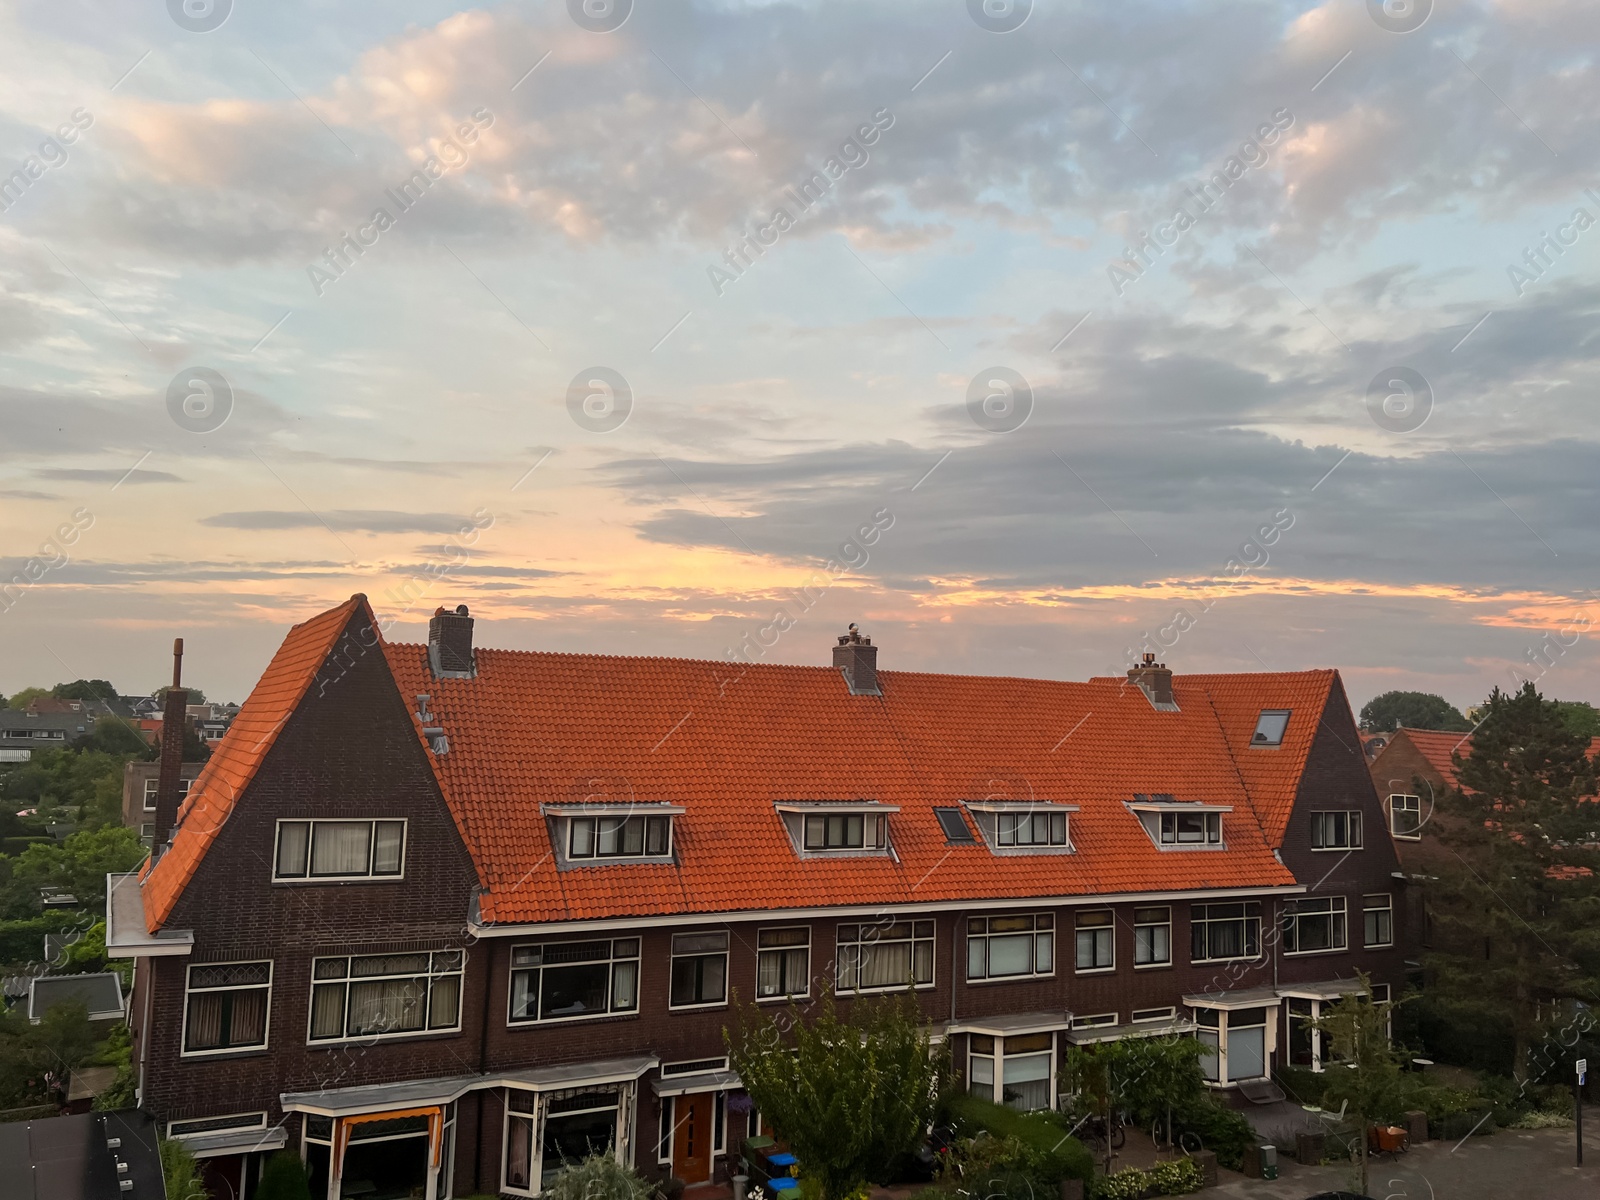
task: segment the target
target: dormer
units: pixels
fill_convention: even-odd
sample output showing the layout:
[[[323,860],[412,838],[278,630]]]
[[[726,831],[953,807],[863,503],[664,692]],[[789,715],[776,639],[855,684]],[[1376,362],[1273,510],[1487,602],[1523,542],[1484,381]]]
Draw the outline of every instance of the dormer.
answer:
[[[1125,805],[1139,820],[1152,841],[1162,851],[1205,850],[1226,850],[1223,828],[1223,814],[1233,811],[1231,806],[1179,801],[1174,795],[1166,793],[1141,794]]]
[[[778,802],[775,807],[783,822],[795,851],[801,858],[865,856],[892,856],[888,815],[899,811],[899,807],[872,801],[860,800],[844,802],[824,801],[796,801]]]
[[[1028,801],[991,800],[962,802],[992,853],[1000,856],[1075,853],[1071,838],[1069,814],[1078,811],[1078,806],[1032,800]]]
[[[566,868],[628,863],[674,863],[674,819],[687,811],[684,807],[665,803],[582,803],[542,805],[541,812],[546,817],[559,865]]]

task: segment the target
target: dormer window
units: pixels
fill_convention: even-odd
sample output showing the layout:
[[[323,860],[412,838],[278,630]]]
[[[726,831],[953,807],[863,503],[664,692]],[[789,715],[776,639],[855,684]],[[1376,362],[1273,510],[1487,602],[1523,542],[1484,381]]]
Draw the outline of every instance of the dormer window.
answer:
[[[1250,744],[1253,748],[1272,748],[1281,746],[1291,710],[1261,710]]]
[[[1222,818],[1232,807],[1180,801],[1168,794],[1139,794],[1128,807],[1140,821],[1146,832],[1161,850],[1224,849]]]
[[[666,804],[576,805],[546,805],[542,812],[552,820],[552,838],[564,863],[570,866],[586,866],[618,861],[672,862],[673,858],[673,818],[685,812],[682,807]]]
[[[879,855],[891,853],[888,815],[898,811],[899,807],[863,800],[859,801],[796,801],[778,803],[776,807],[797,852],[803,857],[845,855]]]
[[[992,852],[1003,855],[1075,852],[1071,841],[1069,814],[1078,810],[1077,806],[1038,801],[973,801],[964,804]]]

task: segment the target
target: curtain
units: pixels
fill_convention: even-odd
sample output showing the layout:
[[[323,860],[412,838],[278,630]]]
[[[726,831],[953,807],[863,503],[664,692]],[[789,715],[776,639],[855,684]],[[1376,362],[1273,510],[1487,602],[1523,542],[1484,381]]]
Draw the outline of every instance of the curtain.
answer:
[[[218,1049],[222,1043],[222,1006],[223,992],[192,994],[189,1003],[186,1050]]]
[[[1050,1053],[1007,1058],[1003,1059],[1003,1087],[1005,1102],[1012,1107],[1026,1111],[1052,1107],[1049,1094]]]
[[[429,1027],[435,1029],[452,1028],[459,1023],[460,977],[434,978],[431,989]]]
[[[281,877],[299,877],[305,875],[309,825],[301,822],[279,824],[278,833],[278,851],[277,874]]]
[[[334,876],[345,875],[367,875],[369,868],[369,844],[372,826],[367,822],[323,822],[316,826],[312,846],[312,875]]]
[[[531,1187],[531,1152],[533,1121],[531,1117],[512,1116],[509,1121],[507,1132],[506,1163],[504,1187],[528,1191]]]
[[[783,995],[782,969],[784,952],[776,951],[764,951],[758,955],[758,995],[765,997]]]
[[[860,947],[859,988],[903,987],[911,981],[911,947],[908,942],[867,944]]]
[[[352,982],[350,986],[350,1005],[349,1032],[353,1034],[386,1033],[419,1030],[423,1028],[426,1005],[427,980],[423,977]]]
[[[314,988],[312,1006],[312,1038],[334,1038],[344,1036],[344,1015],[345,983],[317,984]]]
[[[1032,968],[1031,954],[1033,934],[1000,936],[988,938],[989,974],[993,977],[1031,973]]]
[[[969,1093],[990,1101],[994,1100],[994,1061],[992,1057],[973,1055],[969,1058]]]
[[[1242,1029],[1228,1029],[1228,1073],[1230,1081],[1246,1080],[1266,1076],[1265,1029],[1261,1027]]]
[[[250,990],[231,993],[231,1009],[227,1044],[231,1046],[245,1046],[261,1044],[265,1039],[265,1024],[268,993],[264,990]]]
[[[401,874],[405,825],[401,822],[386,822],[377,822],[374,852],[373,873],[384,875]]]

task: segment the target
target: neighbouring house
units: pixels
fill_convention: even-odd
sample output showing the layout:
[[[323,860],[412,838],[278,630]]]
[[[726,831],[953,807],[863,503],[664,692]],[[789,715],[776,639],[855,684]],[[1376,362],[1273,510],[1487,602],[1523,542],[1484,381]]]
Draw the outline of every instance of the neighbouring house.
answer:
[[[27,1000],[27,1014],[30,1021],[37,1022],[52,1008],[66,1003],[80,1003],[84,1005],[91,1021],[121,1022],[126,1014],[120,976],[114,972],[36,976],[31,979]]]
[[[93,1112],[0,1124],[0,1178],[4,1178],[6,1200],[162,1200],[166,1195],[155,1124],[145,1113],[132,1110],[100,1113]]]
[[[92,731],[93,725],[87,714],[81,712],[55,713],[32,713],[0,708],[0,763],[30,761],[33,750],[65,747],[75,739]]]
[[[159,762],[131,760],[125,764],[122,797],[122,822],[125,827],[138,829],[144,846],[150,847],[152,843],[159,771]],[[188,788],[203,768],[202,763],[183,763],[179,783],[180,794],[186,794]]]
[[[1403,980],[1405,888],[1337,671],[1181,676],[1150,660],[1120,678],[1074,682],[880,670],[877,646],[852,628],[816,667],[506,650],[478,646],[466,607],[434,613],[426,645],[387,643],[362,595],[293,628],[185,798],[176,753],[161,764],[151,863],[109,881],[107,951],[136,961],[130,1013],[142,1104],[236,1193],[270,1150],[287,1145],[307,1161],[316,1198],[539,1194],[564,1161],[601,1147],[648,1174],[717,1181],[759,1117],[743,1103],[722,1042],[732,1005],[911,992],[973,1092],[1026,1109],[1054,1105],[1067,1046],[1174,1031],[1195,1033],[1211,1083],[1225,1093],[1287,1061],[1324,1066],[1309,1022],[1368,973],[1382,997]]]

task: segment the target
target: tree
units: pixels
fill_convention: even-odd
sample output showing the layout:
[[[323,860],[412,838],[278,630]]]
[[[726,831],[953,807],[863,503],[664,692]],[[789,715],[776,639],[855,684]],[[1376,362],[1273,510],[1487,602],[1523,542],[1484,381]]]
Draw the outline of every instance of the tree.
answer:
[[[1387,1118],[1401,1107],[1403,1092],[1403,1071],[1407,1055],[1392,1044],[1389,1033],[1391,1002],[1374,1002],[1368,977],[1359,971],[1360,991],[1343,997],[1311,1025],[1327,1035],[1337,1065],[1326,1072],[1322,1106],[1342,1105],[1357,1121],[1359,1193],[1367,1194],[1368,1174],[1367,1129],[1374,1118]]]
[[[1553,701],[1563,722],[1571,732],[1588,739],[1592,739],[1600,735],[1600,711],[1587,702],[1577,701]]]
[[[93,700],[115,701],[118,696],[116,689],[109,681],[80,679],[69,683],[57,683],[50,693],[57,698],[82,701]]]
[[[1544,700],[1530,682],[1514,693],[1492,692],[1467,755],[1453,754],[1459,785],[1440,799],[1435,837],[1447,851],[1427,889],[1436,929],[1435,950],[1425,960],[1435,976],[1433,989],[1444,998],[1487,1009],[1509,1024],[1513,1040],[1513,1074],[1526,1083],[1530,1049],[1546,1031],[1553,1001],[1600,1002],[1600,896],[1594,875],[1600,870],[1600,811],[1595,800],[1596,764],[1586,755],[1590,739],[1569,729],[1556,703]]]
[[[267,1162],[255,1193],[255,1200],[311,1200],[309,1179],[298,1154],[286,1149],[275,1153]]]
[[[51,696],[50,689],[39,687],[28,687],[22,689],[10,697],[6,706],[13,711],[25,711],[34,699]]]
[[[1369,701],[1361,710],[1360,719],[1361,729],[1369,731],[1392,731],[1401,726],[1425,730],[1468,731],[1472,726],[1460,711],[1441,697],[1430,693],[1397,690],[1384,693]]]
[[[130,723],[114,716],[102,716],[95,724],[92,731],[74,740],[73,747],[79,750],[98,750],[104,753],[125,758],[154,759],[156,751]]]
[[[159,1153],[162,1166],[167,1200],[206,1200],[208,1192],[204,1184],[200,1166],[194,1155],[180,1139],[166,1138],[159,1142]]]
[[[190,685],[184,685],[183,690],[187,692],[186,704],[197,705],[208,703],[202,690]],[[164,704],[166,696],[172,689],[170,685],[165,685],[158,688],[152,695]]]
[[[10,1106],[30,1101],[64,1103],[71,1071],[84,1064],[95,1052],[98,1039],[83,1002],[61,1003],[47,1010],[36,1024],[29,1021],[23,1007],[14,1007],[0,1015],[0,1103]]]
[[[91,911],[104,905],[107,874],[127,873],[137,867],[148,854],[136,830],[118,826],[81,831],[70,836],[62,843],[36,843],[28,845],[12,862],[12,908],[20,907],[26,900],[30,911],[40,889],[46,887],[62,888],[75,896],[83,906]]]
[[[916,1150],[950,1081],[949,1050],[943,1046],[931,1051],[929,1029],[911,997],[855,1003],[847,1020],[839,1019],[831,993],[824,992],[817,1017],[807,1024],[796,1009],[777,1014],[751,1006],[740,1011],[738,1031],[723,1031],[731,1061],[760,1112],[797,1155],[806,1174],[819,1180],[823,1200],[841,1200],[864,1182],[882,1174],[893,1158]]]

